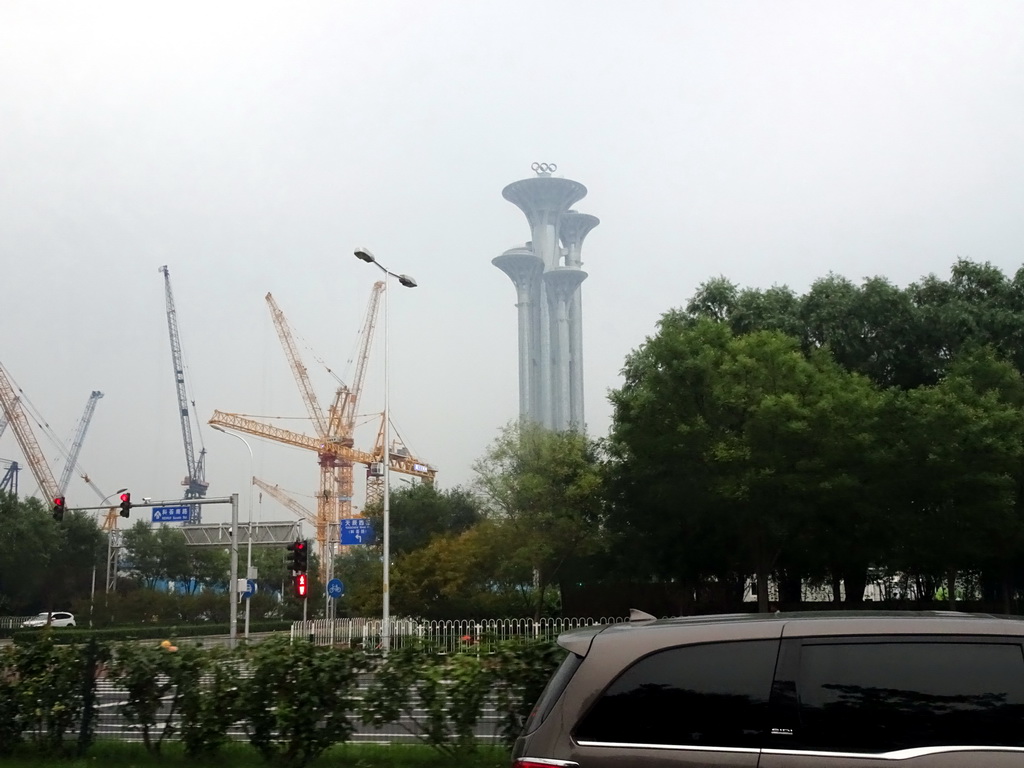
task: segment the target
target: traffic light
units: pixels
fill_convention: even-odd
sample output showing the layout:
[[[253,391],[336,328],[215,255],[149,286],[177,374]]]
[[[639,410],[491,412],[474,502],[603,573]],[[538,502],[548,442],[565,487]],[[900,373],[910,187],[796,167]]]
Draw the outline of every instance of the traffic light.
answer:
[[[288,561],[288,566],[293,573],[304,574],[308,571],[308,549],[306,540],[297,540],[286,547],[290,553]]]
[[[59,496],[53,499],[53,503],[52,516],[55,521],[59,522],[63,520],[65,509],[65,496]]]
[[[300,573],[296,575],[295,580],[296,595],[301,598],[306,598],[307,596],[308,585],[307,576],[305,573]]]
[[[132,507],[130,491],[120,494],[120,510],[119,515],[124,518],[128,518]]]

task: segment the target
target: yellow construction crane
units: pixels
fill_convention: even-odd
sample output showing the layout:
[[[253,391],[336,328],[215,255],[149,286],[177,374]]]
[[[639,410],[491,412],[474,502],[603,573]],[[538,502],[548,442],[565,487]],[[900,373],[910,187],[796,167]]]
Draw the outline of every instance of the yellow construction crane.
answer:
[[[52,501],[60,495],[58,484],[45,458],[6,370],[0,364],[0,405],[3,413],[13,430],[27,462],[42,493]]]
[[[55,480],[51,469],[44,456],[8,374],[0,364],[0,413],[10,424],[41,491],[53,500],[64,495],[69,477],[77,462],[77,458],[97,400],[103,397],[103,392],[92,391],[82,418],[60,483]],[[113,506],[108,511],[101,526],[102,531],[109,533],[117,527],[119,509]],[[108,498],[91,480],[86,472],[80,476],[102,500]]]
[[[315,528],[321,567],[326,567],[328,547],[336,539],[339,520],[353,516],[351,506],[354,487],[352,469],[354,464],[363,464],[372,470],[383,465],[385,451],[380,434],[372,453],[353,448],[356,410],[365,374],[383,283],[378,281],[373,286],[361,335],[352,387],[342,386],[337,389],[333,402],[325,415],[313,389],[284,315],[269,292],[265,297],[281,342],[316,433],[312,436],[273,426],[239,414],[216,411],[208,422],[213,425],[312,451],[317,454],[320,473]],[[413,456],[404,448],[388,451],[391,470],[432,482],[436,473],[433,468]],[[373,498],[373,483],[368,481],[368,498]],[[367,476],[379,478],[380,471],[369,471]]]

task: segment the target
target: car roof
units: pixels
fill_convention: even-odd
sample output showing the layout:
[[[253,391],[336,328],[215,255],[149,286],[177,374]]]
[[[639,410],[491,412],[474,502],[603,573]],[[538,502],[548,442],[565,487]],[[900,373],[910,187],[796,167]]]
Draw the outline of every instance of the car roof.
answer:
[[[678,637],[665,638],[670,642],[702,641],[711,638],[725,640],[755,637],[776,637],[885,634],[949,634],[1024,635],[1024,617],[939,610],[915,611],[846,610],[842,611],[826,611],[715,614],[657,619],[650,617],[612,624],[597,625],[564,633],[557,638],[560,646],[579,655],[586,655],[595,637],[602,635],[602,641],[639,632],[664,632]]]

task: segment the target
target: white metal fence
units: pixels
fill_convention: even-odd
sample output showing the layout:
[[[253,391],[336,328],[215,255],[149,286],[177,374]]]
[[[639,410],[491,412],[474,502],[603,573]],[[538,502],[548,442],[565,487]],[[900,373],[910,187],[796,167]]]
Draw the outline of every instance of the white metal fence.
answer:
[[[101,680],[97,682],[97,707],[95,727],[95,736],[98,741],[119,741],[142,742],[142,731],[137,725],[129,721],[125,714],[127,692],[113,681]],[[373,743],[382,744],[415,743],[427,714],[424,709],[416,707],[411,716],[403,715],[398,721],[385,724],[379,728],[361,722],[358,712],[352,711],[349,716],[355,729],[349,739],[349,743]],[[483,744],[496,744],[500,741],[504,715],[496,707],[493,701],[488,700],[481,710],[479,720],[473,730],[476,740]],[[244,721],[240,720],[229,727],[227,736],[234,741],[248,741],[248,735]],[[152,733],[155,739],[165,726],[169,707],[169,697],[165,697],[157,713],[158,722]],[[370,676],[361,676],[353,693],[357,709],[372,680]],[[171,718],[173,732],[180,735],[180,714],[173,714]],[[243,671],[242,678],[249,674]]]
[[[627,618],[605,617],[601,618],[574,618],[512,619],[421,621],[413,619],[391,619],[390,643],[393,648],[411,641],[424,642],[444,650],[456,651],[477,649],[481,643],[502,641],[517,638],[530,640],[553,639],[563,632],[588,626],[626,622]],[[291,639],[311,641],[318,645],[361,646],[370,650],[381,646],[382,619],[343,618],[331,620],[317,620],[292,623]]]

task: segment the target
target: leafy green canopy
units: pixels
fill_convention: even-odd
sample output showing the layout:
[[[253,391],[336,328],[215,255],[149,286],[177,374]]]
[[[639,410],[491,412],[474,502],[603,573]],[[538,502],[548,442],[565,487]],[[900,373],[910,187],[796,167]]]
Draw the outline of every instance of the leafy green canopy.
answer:
[[[608,530],[614,534],[619,570],[635,578],[700,584],[741,584],[745,574],[757,574],[762,609],[766,609],[766,576],[831,581],[836,595],[843,580],[850,600],[860,600],[868,567],[948,575],[972,571],[1000,578],[1007,597],[1021,550],[1024,425],[1021,368],[1024,363],[1024,269],[1010,281],[992,266],[959,261],[948,281],[931,276],[902,290],[877,277],[858,286],[833,274],[816,282],[803,297],[784,287],[740,290],[722,277],[704,284],[684,309],[665,313],[656,334],[626,359],[623,386],[610,395],[615,409],[610,438]]]

